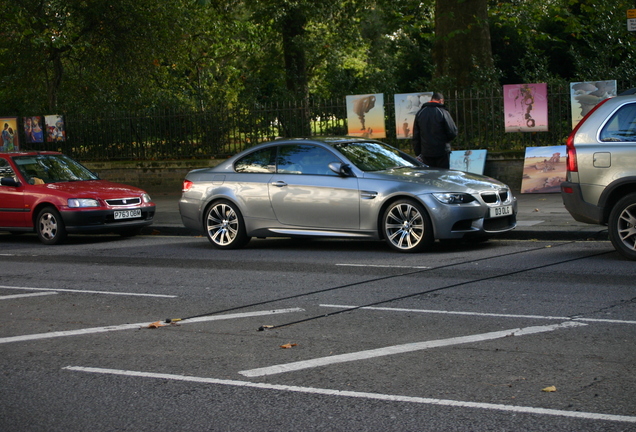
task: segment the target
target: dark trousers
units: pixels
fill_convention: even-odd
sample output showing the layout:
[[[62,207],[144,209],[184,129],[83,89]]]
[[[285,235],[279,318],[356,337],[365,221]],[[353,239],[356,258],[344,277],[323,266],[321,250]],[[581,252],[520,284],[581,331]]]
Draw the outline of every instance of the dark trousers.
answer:
[[[422,156],[422,159],[425,164],[431,167],[450,169],[450,153],[446,153],[444,156],[438,157],[430,157]]]

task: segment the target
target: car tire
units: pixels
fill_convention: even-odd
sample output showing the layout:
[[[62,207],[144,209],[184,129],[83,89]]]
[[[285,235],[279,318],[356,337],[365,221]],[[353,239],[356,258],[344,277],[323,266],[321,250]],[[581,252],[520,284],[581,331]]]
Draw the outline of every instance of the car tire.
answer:
[[[217,248],[222,249],[235,249],[243,247],[251,240],[247,235],[244,220],[240,211],[236,205],[226,200],[221,200],[213,203],[209,206],[205,213],[204,224],[204,229],[210,242]]]
[[[608,225],[609,237],[614,247],[620,254],[629,259],[636,260],[636,193],[631,193],[619,200],[613,207],[609,217]]]
[[[67,235],[66,229],[63,221],[58,211],[53,207],[44,207],[38,214],[36,221],[36,231],[39,239],[43,244],[50,245],[60,244],[66,239]]]
[[[434,241],[432,224],[427,212],[422,205],[413,200],[400,200],[391,204],[385,211],[382,220],[382,226],[384,237],[388,245],[393,249],[400,252],[420,252],[430,248]]]

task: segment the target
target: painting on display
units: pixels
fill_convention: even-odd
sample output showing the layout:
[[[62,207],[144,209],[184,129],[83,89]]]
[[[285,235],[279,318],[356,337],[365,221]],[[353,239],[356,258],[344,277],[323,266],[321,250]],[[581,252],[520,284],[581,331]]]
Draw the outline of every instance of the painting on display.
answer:
[[[25,139],[26,143],[40,143],[44,142],[44,137],[43,120],[41,116],[33,116],[29,117],[23,117],[24,131]]]
[[[456,170],[479,174],[483,174],[486,158],[487,150],[483,150],[462,150],[452,151],[450,157],[450,168]]]
[[[63,117],[59,115],[45,115],[46,133],[46,142],[60,142],[66,140],[66,134],[64,122]]]
[[[521,193],[559,193],[561,183],[566,179],[566,145],[561,146],[531,147],[526,148],[521,189]]]
[[[397,139],[411,139],[412,137],[415,114],[417,113],[423,104],[431,100],[433,92],[419,92],[421,93],[394,94],[396,130],[396,135]]]
[[[570,84],[571,106],[572,124],[572,128],[576,127],[580,120],[595,106],[601,101],[607,98],[617,96],[617,85],[615,80],[609,81],[578,82]]]
[[[386,138],[386,131],[383,94],[371,94],[369,95],[358,95],[346,96],[348,131],[349,136],[372,138]]]
[[[547,84],[542,83],[538,84],[504,85],[504,98],[505,132],[539,132],[548,131]]]
[[[19,151],[18,117],[9,117],[7,118],[0,118],[0,127],[1,131],[0,136],[1,137],[0,144],[1,142],[0,150],[6,152]]]

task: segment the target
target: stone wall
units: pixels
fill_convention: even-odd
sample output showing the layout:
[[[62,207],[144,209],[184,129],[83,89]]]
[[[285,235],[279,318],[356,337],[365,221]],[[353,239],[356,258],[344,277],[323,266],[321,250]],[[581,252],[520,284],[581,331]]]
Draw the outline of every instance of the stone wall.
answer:
[[[153,194],[165,194],[180,193],[183,179],[190,170],[216,166],[222,160],[205,160],[152,161],[85,162],[83,164],[104,179],[136,186],[141,188]],[[514,192],[520,191],[525,152],[492,153],[488,152],[484,171],[485,175],[495,178],[509,185]]]

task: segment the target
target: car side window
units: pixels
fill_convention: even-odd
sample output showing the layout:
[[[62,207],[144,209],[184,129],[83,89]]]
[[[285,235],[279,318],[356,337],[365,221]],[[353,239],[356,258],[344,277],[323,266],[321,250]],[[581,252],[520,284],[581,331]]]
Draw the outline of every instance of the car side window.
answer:
[[[624,105],[616,112],[612,116],[602,129],[600,135],[600,141],[605,142],[632,142],[636,141],[636,103]]]
[[[329,163],[340,161],[337,157],[327,150],[320,147],[309,145],[282,145],[278,148],[277,167],[277,173],[282,174],[326,175],[331,175],[335,176],[338,175],[329,169]]]
[[[0,158],[0,178],[13,178],[11,179],[17,180],[17,179],[14,172],[9,163],[6,159]]]
[[[238,160],[234,165],[235,172],[246,173],[275,173],[275,163],[276,147],[267,147],[267,148],[251,153]]]

